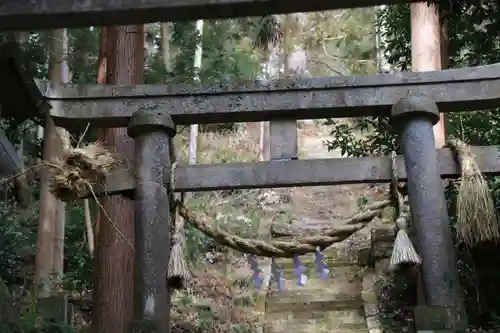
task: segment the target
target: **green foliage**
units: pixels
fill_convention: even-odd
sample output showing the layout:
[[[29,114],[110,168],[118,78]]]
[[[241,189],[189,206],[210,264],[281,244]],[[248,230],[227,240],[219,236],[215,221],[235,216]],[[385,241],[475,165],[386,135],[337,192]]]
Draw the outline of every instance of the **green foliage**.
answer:
[[[33,326],[24,324],[6,323],[0,323],[0,332],[5,333],[77,333],[77,330],[70,326],[56,323],[46,322],[37,326]]]
[[[2,207],[2,217],[0,221],[0,277],[8,286],[13,284],[24,285],[26,276],[26,265],[25,260],[29,260],[29,256],[34,254],[33,245],[36,241],[36,225],[31,224],[32,219],[36,218],[36,214],[18,214],[12,211],[13,207]]]
[[[342,18],[345,23],[345,27],[338,32],[343,35],[343,38],[331,38],[327,45],[328,50],[335,50],[335,54],[343,59],[347,59],[345,66],[351,73],[365,74],[369,74],[373,73],[376,67],[376,47],[374,29],[374,25],[375,17],[373,8],[360,8],[353,10],[347,10]]]
[[[86,236],[86,231],[84,223],[84,213],[80,204],[67,204],[67,222],[65,228],[66,237],[65,238],[65,247],[64,251],[65,257],[65,274],[63,282],[66,290],[88,290],[92,288],[93,283],[91,259],[88,249],[88,240]]]
[[[192,82],[197,74],[203,84],[215,84],[220,85],[224,82],[231,82],[254,79],[259,71],[259,63],[251,47],[251,42],[247,37],[255,27],[251,24],[237,20],[210,20],[204,22],[204,29],[202,37],[197,33],[194,22],[184,22],[174,24],[172,40],[172,46],[179,50],[174,59],[173,73],[165,73],[176,83]],[[194,62],[195,49],[201,37],[202,39],[203,52],[202,65],[199,73],[195,73]],[[202,125],[201,130],[211,130],[220,131],[237,129],[236,124],[221,124],[217,125]],[[153,64],[152,68],[159,68]]]
[[[68,30],[69,40],[69,58],[68,60],[71,72],[73,73],[72,82],[75,83],[92,83],[96,82],[97,74],[99,47],[99,42],[100,28],[92,27],[88,28],[72,29]]]
[[[461,67],[483,65],[495,63],[500,61],[500,44],[497,36],[491,32],[500,27],[499,8],[498,2],[488,1],[481,3],[465,1],[458,3],[453,3],[450,11],[440,13],[447,19],[449,40],[448,53],[451,67]],[[410,6],[406,4],[395,6],[388,6],[380,14],[378,23],[385,26],[387,44],[384,46],[390,63],[404,70],[411,70],[411,55]],[[461,114],[452,114],[447,117],[447,134],[452,137],[461,137],[476,145],[487,144],[498,144],[498,135],[494,125],[498,119],[498,110],[493,110],[487,113],[480,112]]]
[[[0,332],[5,333],[77,333],[78,331],[74,328],[69,325],[61,323],[57,323],[48,321],[43,321],[39,322],[39,319],[36,310],[36,306],[32,306],[29,308],[25,309],[19,321],[5,320],[4,317],[2,321],[0,318]]]
[[[340,149],[342,154],[347,156],[358,157],[372,155],[382,155],[387,154],[397,149],[397,144],[387,117],[368,117],[357,119],[355,123],[340,123],[334,120],[329,122],[333,125],[331,131],[332,139],[326,142],[329,150]]]
[[[36,199],[33,208],[23,211],[13,210],[13,207],[6,207],[1,209],[2,215],[0,222],[0,276],[8,286],[21,285],[29,288],[33,274],[33,269],[39,209]],[[88,290],[92,285],[91,264],[88,252],[85,234],[83,211],[77,204],[67,206],[67,217],[65,247],[65,268],[66,272],[64,282],[66,289],[71,290]]]
[[[250,31],[241,31],[242,25],[236,20],[211,20],[205,22],[203,36],[202,35],[203,55],[202,65],[199,75],[201,81],[208,84],[212,83],[229,82],[254,79],[258,72],[259,66],[258,61],[254,56],[252,50],[249,46],[251,41],[244,42],[246,34]],[[180,51],[175,58],[174,73],[172,73],[176,82],[191,82],[195,76],[194,63],[194,56],[197,43],[200,37],[196,31],[194,22],[178,23],[174,24],[174,30],[172,40],[172,44]]]
[[[446,13],[449,30],[449,45],[450,67],[459,67],[492,64],[500,61],[500,44],[497,37],[490,33],[500,26],[500,20],[498,16],[498,3],[490,1],[482,4],[464,1],[453,5],[453,10]],[[383,117],[373,117],[357,121],[353,124],[341,124],[335,123],[332,129],[332,140],[327,143],[330,149],[341,148],[348,156],[363,156],[369,154],[382,154],[397,149],[396,142],[387,118]],[[384,28],[386,42],[383,46],[389,63],[403,71],[411,70],[411,48],[410,7],[409,3],[386,7],[380,11],[376,23]],[[500,144],[500,139],[496,124],[499,118],[497,109],[489,112],[479,112],[451,114],[447,116],[446,123],[448,137],[459,137],[475,145]],[[359,138],[355,133],[366,134],[365,138]]]
[[[281,28],[278,15],[271,15],[260,18],[258,25],[258,30],[256,35],[254,39],[254,45],[260,49],[265,50],[271,45],[275,46],[279,44],[284,34]]]

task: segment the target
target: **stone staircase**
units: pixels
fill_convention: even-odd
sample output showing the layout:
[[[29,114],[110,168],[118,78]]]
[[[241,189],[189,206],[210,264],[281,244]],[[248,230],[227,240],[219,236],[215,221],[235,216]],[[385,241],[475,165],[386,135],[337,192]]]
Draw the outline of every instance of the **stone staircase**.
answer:
[[[364,309],[364,302],[361,296],[362,283],[357,263],[343,255],[337,249],[333,249],[324,253],[330,272],[330,277],[326,280],[322,280],[315,276],[314,255],[303,256],[301,260],[308,269],[308,281],[305,287],[299,286],[296,282],[292,260],[288,259],[278,260],[278,264],[282,267],[286,280],[286,289],[282,292],[278,292],[275,285],[271,283],[266,299],[265,333],[274,333],[290,332],[299,333],[361,333],[368,332]]]
[[[353,256],[353,251],[345,250],[351,246],[345,242],[324,250],[325,257],[330,273],[328,279],[323,281],[317,277],[313,254],[300,257],[307,269],[308,280],[306,286],[298,286],[296,279],[292,259],[277,259],[278,264],[283,270],[286,280],[284,292],[279,292],[274,280],[264,284],[263,289],[257,301],[257,309],[263,314],[263,333],[380,333],[377,308],[377,298],[373,290],[373,283],[376,275],[374,270],[362,271],[358,256]],[[376,196],[366,185],[349,185],[347,186],[323,186],[295,189],[290,189],[290,201],[288,210],[294,213],[295,221],[289,225],[296,235],[304,235],[309,232],[334,227],[344,219],[360,211],[356,200],[364,194],[374,201]],[[299,143],[302,158],[341,158],[340,151],[328,151],[323,142],[329,138],[329,133],[322,133],[315,127],[307,133],[301,131]],[[376,224],[372,224],[358,233],[369,248],[370,231]],[[265,271],[269,271],[270,260],[262,262]]]
[[[328,280],[321,280],[315,275],[314,255],[301,256],[301,260],[307,268],[308,280],[306,286],[299,286],[296,280],[292,259],[277,259],[278,264],[282,268],[286,281],[284,291],[278,292],[276,284],[272,279],[263,300],[263,305],[259,310],[264,314],[263,327],[263,333],[382,333],[383,331],[379,315],[378,298],[379,290],[375,282],[387,273],[388,257],[391,251],[393,240],[393,230],[385,228],[375,228],[369,244],[360,246],[361,250],[354,256],[342,248],[329,248],[324,253],[330,272]],[[375,260],[374,265],[370,268],[365,266],[368,250]]]

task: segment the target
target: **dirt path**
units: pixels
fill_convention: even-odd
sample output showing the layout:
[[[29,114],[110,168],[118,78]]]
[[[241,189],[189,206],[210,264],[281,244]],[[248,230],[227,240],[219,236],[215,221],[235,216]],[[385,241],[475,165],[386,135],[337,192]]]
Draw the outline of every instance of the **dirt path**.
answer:
[[[293,191],[292,200],[295,207],[295,214],[305,223],[321,220],[329,223],[333,219],[337,219],[349,216],[356,212],[357,208],[357,198],[365,193],[366,185],[344,185],[342,186],[322,186],[298,188]],[[317,125],[301,129],[299,139],[299,147],[302,158],[306,159],[327,158],[342,158],[340,150],[328,151],[325,142],[331,138],[327,130],[323,129],[325,127]]]
[[[292,207],[290,208],[297,219],[295,223],[312,227],[316,225],[330,225],[343,219],[353,215],[359,211],[359,200],[363,197],[370,201],[380,197],[380,193],[377,187],[365,184],[351,185],[323,186],[295,188],[290,193]],[[342,158],[340,149],[329,152],[325,142],[331,138],[327,126],[317,125],[307,125],[301,128],[299,132],[299,147],[301,158],[305,159],[328,158]]]

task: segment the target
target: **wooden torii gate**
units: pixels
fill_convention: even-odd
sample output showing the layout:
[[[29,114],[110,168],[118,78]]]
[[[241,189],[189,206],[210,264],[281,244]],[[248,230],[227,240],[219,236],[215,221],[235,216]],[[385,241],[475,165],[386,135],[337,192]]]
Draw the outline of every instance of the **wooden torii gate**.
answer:
[[[292,120],[374,116],[390,116],[397,130],[404,157],[397,157],[399,178],[407,181],[418,250],[423,260],[421,268],[424,302],[415,315],[424,319],[419,330],[460,331],[465,327],[455,324],[465,322],[456,318],[463,307],[441,179],[460,174],[450,149],[435,150],[432,127],[437,121],[439,112],[451,112],[487,109],[500,106],[500,64],[481,67],[420,73],[404,73],[371,76],[331,77],[302,80],[282,80],[264,84],[252,82],[238,85],[219,85],[206,87],[186,85],[144,85],[130,86],[68,85],[53,91],[50,86],[39,87],[45,94],[45,103],[58,105],[49,111],[58,126],[69,127],[90,124],[97,127],[128,127],[130,136],[135,139],[135,172],[116,170],[109,176],[104,190],[109,194],[126,193],[136,198],[136,222],[141,231],[136,239],[137,269],[142,273],[136,275],[137,311],[144,319],[151,316],[144,308],[150,295],[160,300],[167,300],[164,270],[168,262],[170,227],[169,191],[208,191],[212,190],[391,182],[391,157],[379,157],[303,160],[295,159],[296,135],[290,131]],[[182,0],[125,0],[117,1],[95,0],[48,0],[42,1],[18,0],[0,3],[0,30],[17,29],[21,30],[89,25],[129,24],[157,21],[256,15],[399,3],[399,0],[348,0],[341,2],[326,0]],[[172,163],[169,153],[176,125],[265,121],[287,123],[270,144],[281,147],[281,159],[256,163],[236,163],[178,166],[173,175],[169,172]],[[487,175],[500,175],[500,155],[497,147],[474,147],[474,152],[481,170]],[[154,310],[153,319],[159,325],[157,332],[166,333],[169,329],[169,303],[159,300]]]

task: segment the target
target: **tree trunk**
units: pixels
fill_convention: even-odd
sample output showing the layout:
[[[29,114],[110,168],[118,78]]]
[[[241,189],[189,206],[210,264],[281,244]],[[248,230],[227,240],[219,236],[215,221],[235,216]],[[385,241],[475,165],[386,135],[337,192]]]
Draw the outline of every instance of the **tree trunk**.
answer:
[[[279,43],[275,45],[268,44],[268,48],[265,52],[265,59],[266,65],[262,67],[266,71],[263,74],[267,80],[275,79],[279,78],[281,66],[282,64],[280,55],[282,43]],[[259,127],[260,132],[259,141],[259,161],[268,161],[270,158],[270,122],[260,122]]]
[[[50,279],[53,266],[54,249],[53,245],[54,237],[54,220],[56,219],[57,205],[57,200],[50,191],[49,186],[49,180],[53,171],[47,168],[41,169],[40,184],[40,214],[36,245],[35,278],[35,290],[41,298],[50,294]],[[53,160],[57,155],[57,149],[58,143],[54,134],[56,128],[48,112],[45,116],[45,124],[43,133],[44,143],[43,156],[44,160]]]
[[[196,20],[196,31],[198,35],[198,42],[196,46],[195,54],[194,59],[194,67],[195,75],[193,79],[196,82],[200,82],[199,74],[201,69],[202,64],[203,48],[203,36],[204,20]],[[190,164],[197,164],[197,154],[198,140],[199,124],[192,124],[190,127],[189,150],[188,157]]]
[[[438,11],[436,5],[423,2],[411,3],[411,24],[412,64],[412,71],[433,71],[441,69],[441,32]],[[434,132],[437,148],[442,148],[445,144],[445,122],[444,115],[441,113],[439,122],[434,127]]]
[[[164,68],[167,73],[170,73],[172,70],[172,61],[171,42],[170,38],[171,34],[171,27],[172,23],[168,22],[164,22],[166,23],[161,23],[161,31],[160,29],[161,35],[162,58],[164,67]]]
[[[51,56],[53,57],[54,62],[53,66],[55,71],[50,79],[54,84],[69,83],[70,77],[69,79],[68,52],[69,42],[67,29],[59,29],[54,31],[54,37],[52,41],[54,45]],[[58,200],[57,203],[56,214],[56,218],[54,222],[54,256],[53,269],[57,283],[61,283],[62,281],[64,270],[64,242],[65,234],[66,212],[66,204],[62,201]],[[70,144],[70,133],[61,127],[56,129],[58,135],[62,138],[62,144]]]
[[[444,19],[441,24],[440,34],[441,62],[441,68],[446,70],[449,66],[449,41],[448,24],[448,20]]]
[[[96,80],[98,84],[106,84],[107,62],[106,50],[107,40],[107,27],[100,27],[99,50],[98,61],[97,76],[97,80]],[[100,214],[100,209],[97,209],[96,213],[95,228],[95,239],[98,239],[99,229]],[[105,134],[106,129],[97,129],[97,138],[103,138]]]
[[[102,205],[113,223],[107,220],[104,215],[100,213],[99,231],[97,239],[96,256],[96,272],[95,301],[93,315],[93,331],[97,333],[127,333],[134,314],[134,249],[129,245],[134,243],[134,201],[121,196],[114,196],[102,198]],[[108,27],[106,51],[107,61],[107,84],[135,84],[143,82],[144,66],[144,30],[142,26],[130,26]],[[125,128],[105,130],[98,139],[107,145],[115,147],[117,153],[121,156],[129,159],[128,167],[132,167],[133,149],[133,142],[128,136]],[[119,229],[118,233],[114,226]]]
[[[56,272],[57,278],[62,278],[64,255],[64,243],[65,205],[50,193],[50,185],[49,181],[53,171],[45,167],[41,172],[40,206],[40,218],[37,239],[36,270],[35,279],[38,295],[42,297],[50,295],[52,284],[52,274]],[[64,42],[66,39],[66,29],[53,30],[50,48],[51,52],[49,62],[49,78],[54,85],[55,90],[62,82],[67,80],[64,64],[65,53]],[[43,159],[47,161],[54,161],[61,154],[61,144],[60,135],[66,139],[70,138],[66,130],[56,128],[55,124],[48,113],[45,115],[44,143]]]
[[[96,80],[98,84],[105,84],[106,82],[107,65],[106,48],[107,27],[101,27],[99,43],[98,67],[97,79],[98,80]]]

